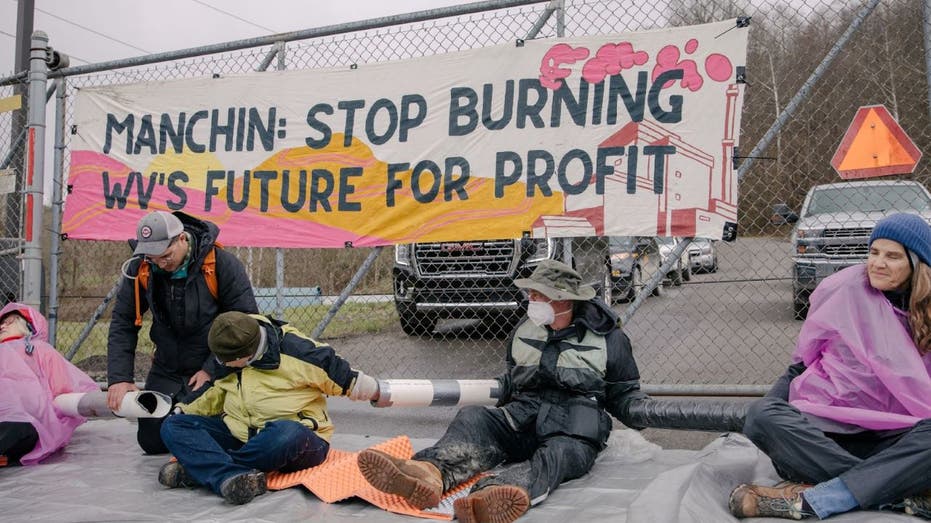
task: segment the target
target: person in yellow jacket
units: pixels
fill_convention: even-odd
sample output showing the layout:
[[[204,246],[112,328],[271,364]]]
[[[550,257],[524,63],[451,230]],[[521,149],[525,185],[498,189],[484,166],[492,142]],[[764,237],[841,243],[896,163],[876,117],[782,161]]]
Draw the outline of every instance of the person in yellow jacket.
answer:
[[[233,311],[219,315],[209,330],[208,345],[218,362],[235,370],[189,404],[180,404],[161,426],[161,437],[176,460],[165,464],[159,473],[158,481],[168,488],[206,486],[232,504],[244,504],[267,491],[265,473],[271,471],[292,472],[318,465],[325,460],[334,428],[327,413],[326,396],[346,395],[354,400],[368,401],[378,396],[377,380],[353,368],[329,346],[311,339],[292,326],[267,316]]]

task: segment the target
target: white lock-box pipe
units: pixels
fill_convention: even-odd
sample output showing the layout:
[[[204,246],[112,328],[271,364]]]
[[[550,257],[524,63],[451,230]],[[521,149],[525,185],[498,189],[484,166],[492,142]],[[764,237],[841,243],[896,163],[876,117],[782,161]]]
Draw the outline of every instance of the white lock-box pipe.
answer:
[[[159,392],[142,390],[144,391],[130,391],[124,397],[118,410],[112,412],[107,405],[107,393],[102,391],[82,393],[67,393],[56,396],[54,400],[55,405],[63,412],[69,415],[87,417],[121,417],[133,419],[142,418],[160,418],[165,416],[169,413],[172,404],[170,396]]]

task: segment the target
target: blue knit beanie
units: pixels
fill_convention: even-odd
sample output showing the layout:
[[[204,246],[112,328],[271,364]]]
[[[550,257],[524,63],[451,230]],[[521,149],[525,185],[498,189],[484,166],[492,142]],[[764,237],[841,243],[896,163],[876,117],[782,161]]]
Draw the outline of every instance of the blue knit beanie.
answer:
[[[869,245],[872,245],[873,241],[880,238],[892,240],[901,244],[909,251],[915,254],[925,265],[931,265],[931,226],[921,217],[913,214],[900,213],[887,216],[877,223],[869,239]]]

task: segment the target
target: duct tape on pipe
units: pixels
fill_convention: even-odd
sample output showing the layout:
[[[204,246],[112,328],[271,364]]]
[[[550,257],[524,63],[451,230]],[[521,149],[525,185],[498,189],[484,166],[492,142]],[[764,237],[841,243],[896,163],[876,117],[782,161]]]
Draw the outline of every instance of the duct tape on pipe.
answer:
[[[432,380],[422,379],[391,379],[387,380],[379,380],[379,398],[370,403],[376,407],[389,407],[393,406],[404,407],[450,406],[481,405],[494,405],[501,394],[500,386],[497,380],[465,380],[443,379]]]

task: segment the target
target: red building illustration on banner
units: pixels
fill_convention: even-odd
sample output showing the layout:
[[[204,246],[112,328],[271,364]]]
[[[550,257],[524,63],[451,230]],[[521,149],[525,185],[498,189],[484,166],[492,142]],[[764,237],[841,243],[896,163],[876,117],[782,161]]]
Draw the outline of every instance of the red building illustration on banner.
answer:
[[[738,85],[732,84],[725,90],[726,110],[722,128],[721,146],[717,157],[710,151],[704,151],[683,141],[679,135],[667,131],[661,124],[645,121],[629,123],[600,143],[598,147],[637,147],[640,152],[647,146],[666,145],[675,147],[675,154],[665,156],[661,184],[655,182],[654,156],[640,154],[636,171],[634,192],[630,195],[628,188],[627,157],[620,157],[615,160],[614,173],[605,177],[605,190],[601,201],[593,207],[591,196],[566,196],[565,216],[543,216],[534,223],[534,236],[553,235],[566,236],[605,235],[604,223],[611,220],[612,211],[627,214],[634,212],[639,216],[655,216],[655,232],[643,231],[644,235],[692,237],[696,235],[700,223],[712,224],[716,230],[722,230],[726,222],[737,222],[736,179],[732,159],[736,140]],[[655,187],[661,187],[660,195],[655,192]]]

